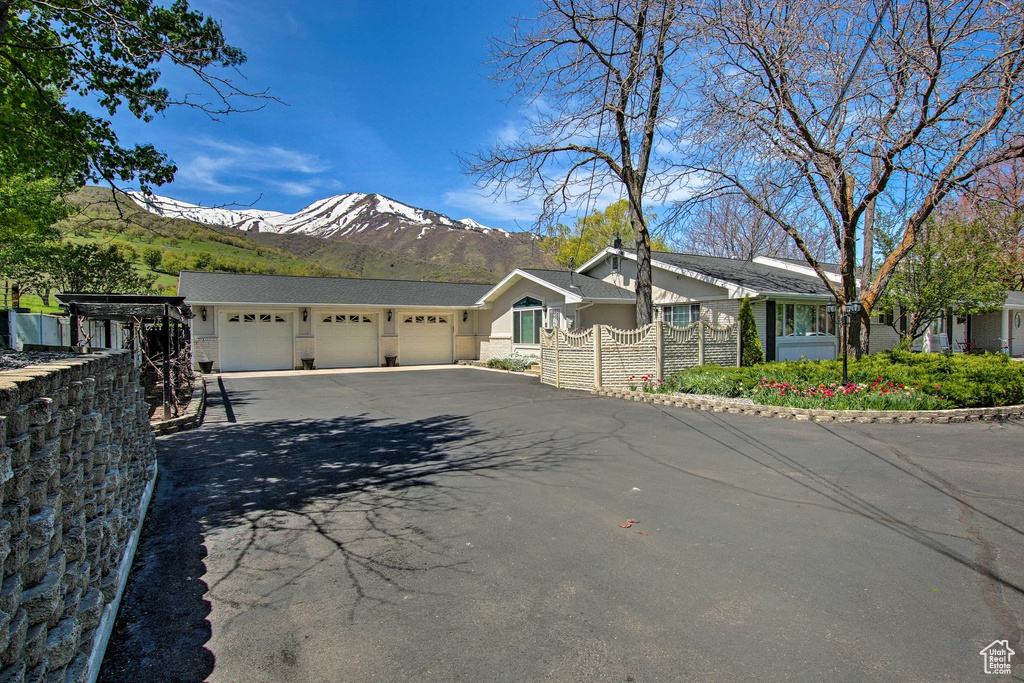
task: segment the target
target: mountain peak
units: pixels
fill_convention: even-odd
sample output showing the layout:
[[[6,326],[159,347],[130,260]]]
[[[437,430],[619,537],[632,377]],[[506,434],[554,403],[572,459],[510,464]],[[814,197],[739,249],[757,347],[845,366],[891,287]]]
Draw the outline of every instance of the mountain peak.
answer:
[[[130,192],[132,199],[146,210],[166,217],[186,219],[205,224],[218,225],[249,231],[269,232],[280,234],[304,234],[325,238],[341,238],[368,231],[402,231],[415,228],[421,237],[430,229],[462,230],[505,233],[505,231],[487,227],[470,218],[456,221],[443,214],[430,210],[413,207],[378,193],[346,193],[318,200],[298,212],[291,214],[261,209],[230,209],[198,206],[166,197]]]

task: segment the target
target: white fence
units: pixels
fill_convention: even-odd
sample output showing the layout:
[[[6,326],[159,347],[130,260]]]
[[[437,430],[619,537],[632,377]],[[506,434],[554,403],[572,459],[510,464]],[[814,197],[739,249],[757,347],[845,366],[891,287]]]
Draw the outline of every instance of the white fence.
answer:
[[[67,346],[71,345],[70,318],[65,316],[37,313],[23,313],[8,311],[8,321],[9,339],[5,340],[14,350],[23,350],[25,345]],[[110,327],[110,345],[106,343],[106,326],[103,321],[81,320],[79,332],[79,345],[97,348],[125,349],[129,347],[129,334],[126,326],[115,322]]]

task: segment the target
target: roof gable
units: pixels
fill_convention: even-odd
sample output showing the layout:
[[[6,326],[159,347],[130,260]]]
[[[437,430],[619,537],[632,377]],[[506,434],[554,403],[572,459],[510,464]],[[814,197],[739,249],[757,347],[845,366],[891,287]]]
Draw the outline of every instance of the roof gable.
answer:
[[[516,269],[484,295],[477,303],[481,305],[492,303],[506,290],[520,280],[525,279],[564,296],[566,303],[594,302],[599,303],[632,303],[636,296],[629,290],[590,276],[562,271],[535,269]]]

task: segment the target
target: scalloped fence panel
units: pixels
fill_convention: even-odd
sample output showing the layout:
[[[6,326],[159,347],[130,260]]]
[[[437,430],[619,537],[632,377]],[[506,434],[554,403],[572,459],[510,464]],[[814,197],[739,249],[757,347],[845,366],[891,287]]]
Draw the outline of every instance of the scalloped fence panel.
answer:
[[[720,327],[699,321],[685,327],[676,327],[662,321],[635,330],[621,330],[603,325],[596,325],[588,330],[573,332],[560,329],[543,330],[541,342],[541,379],[543,383],[561,388],[582,389],[625,389],[641,384],[644,376],[654,379],[664,378],[680,370],[705,364],[735,366],[739,365],[739,324]]]
[[[0,592],[0,681],[57,681],[77,683],[96,673],[116,607],[156,474],[156,446],[138,373],[126,352],[114,351],[49,362],[0,374],[0,492],[3,498],[0,519],[0,561],[4,578]]]

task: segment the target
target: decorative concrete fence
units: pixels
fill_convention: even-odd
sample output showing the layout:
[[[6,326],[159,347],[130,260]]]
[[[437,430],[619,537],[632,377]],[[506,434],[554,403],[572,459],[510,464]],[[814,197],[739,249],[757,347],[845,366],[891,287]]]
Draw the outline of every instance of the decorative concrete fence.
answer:
[[[156,450],[144,397],[128,353],[114,351],[45,363],[0,374],[0,491],[3,495],[0,522],[0,559],[3,575],[0,599],[0,682],[79,682],[95,678],[147,503],[156,473]]]
[[[543,330],[541,336],[541,382],[561,388],[584,389],[629,389],[631,384],[639,384],[638,377],[664,378],[682,369],[708,364],[738,366],[740,356],[740,339],[738,323],[720,328],[700,320],[686,327],[677,327],[665,322],[658,322],[636,330],[619,330],[603,325],[596,325],[590,329],[576,332],[559,329]]]

